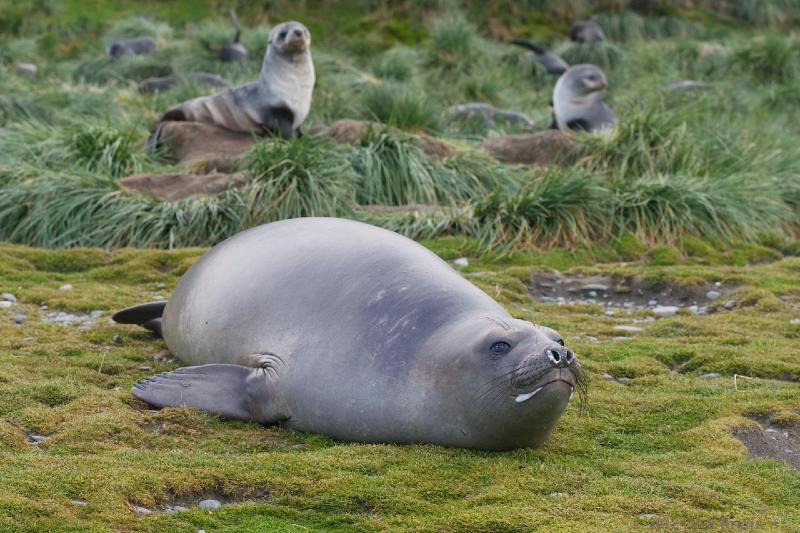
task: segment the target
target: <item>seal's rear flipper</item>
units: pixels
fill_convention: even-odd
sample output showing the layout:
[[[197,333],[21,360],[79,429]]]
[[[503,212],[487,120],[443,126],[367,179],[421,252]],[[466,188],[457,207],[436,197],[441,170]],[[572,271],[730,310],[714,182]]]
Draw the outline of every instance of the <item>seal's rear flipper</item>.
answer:
[[[137,382],[132,389],[133,395],[155,407],[188,406],[219,415],[225,418],[259,422],[267,424],[276,423],[289,418],[282,403],[278,401],[277,394],[264,370],[239,365],[221,364],[209,364],[200,366],[184,367],[171,372],[163,373]]]
[[[152,302],[138,305],[124,309],[114,314],[111,318],[116,322],[122,324],[135,324],[143,327],[160,335],[162,334],[161,326],[162,322],[162,316],[167,302],[161,301],[157,302]]]

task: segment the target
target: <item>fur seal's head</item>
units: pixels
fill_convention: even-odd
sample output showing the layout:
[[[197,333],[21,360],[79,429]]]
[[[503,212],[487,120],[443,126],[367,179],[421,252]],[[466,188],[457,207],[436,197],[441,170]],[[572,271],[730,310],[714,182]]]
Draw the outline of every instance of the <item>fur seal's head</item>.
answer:
[[[594,93],[599,93],[608,87],[607,77],[599,67],[591,64],[581,64],[570,67],[557,82],[555,99],[559,98],[561,91],[566,96],[573,98],[579,98],[588,96]]]
[[[465,439],[475,438],[469,447],[486,449],[504,449],[535,446],[544,441],[553,429],[576,389],[583,403],[586,397],[586,379],[575,353],[565,346],[563,337],[551,328],[521,320],[488,316],[474,316],[456,320],[437,334],[436,345],[427,347],[426,354],[433,348],[436,354],[431,357],[440,369],[446,366],[440,358],[449,359],[447,385],[441,380],[436,386],[449,391],[460,391],[448,395],[452,416],[463,420],[461,431]]]
[[[295,21],[287,21],[276,26],[270,31],[269,38],[269,48],[282,55],[292,55],[305,52],[309,49],[311,42],[310,32],[302,23]]]

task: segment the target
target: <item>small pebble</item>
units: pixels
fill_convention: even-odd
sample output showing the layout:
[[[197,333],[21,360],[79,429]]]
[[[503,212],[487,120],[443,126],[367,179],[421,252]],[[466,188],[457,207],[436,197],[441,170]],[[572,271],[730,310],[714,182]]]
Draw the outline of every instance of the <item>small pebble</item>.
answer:
[[[9,308],[12,306],[12,302],[3,300],[4,301],[0,301],[0,308]]]
[[[788,322],[792,325],[800,325],[800,318],[796,318],[791,320]]]
[[[203,500],[199,502],[198,507],[204,509],[216,509],[221,507],[221,503],[217,500],[213,499],[206,499],[208,500]]]
[[[461,257],[454,260],[453,259],[453,264],[460,267],[467,267],[469,264],[468,259],[465,257]]]
[[[114,335],[112,339],[112,343],[113,342],[116,344],[121,344],[122,342],[122,338],[118,335]]]
[[[712,373],[707,373],[700,376],[699,375],[699,379],[716,379],[721,377],[721,374],[716,372],[710,372]]]
[[[699,309],[697,305],[691,305],[693,306],[689,306],[688,309],[691,313],[695,314],[699,314]]]
[[[188,509],[188,508],[178,505],[176,505],[171,508],[176,512],[180,512],[187,511]]]
[[[152,513],[152,511],[146,508],[139,506],[133,506],[133,507],[135,514],[139,515],[140,516],[144,516],[148,515]]]
[[[611,375],[607,373],[603,373],[601,376],[602,379],[607,380],[614,380],[614,377]]]
[[[27,321],[28,319],[29,318],[25,315],[18,315],[14,317],[14,322],[17,324],[21,324]]]
[[[607,292],[610,286],[602,284],[595,283],[593,284],[587,284],[581,287],[581,291],[600,292]]]
[[[676,306],[657,306],[651,310],[656,314],[662,317],[668,317],[673,316],[677,314],[679,308]]]
[[[711,290],[706,293],[706,298],[711,301],[717,300],[721,297],[721,293],[715,290]]]
[[[566,299],[563,297],[558,297],[557,299],[557,303],[558,305],[562,305],[566,304]]]
[[[59,288],[60,291],[69,291],[73,290],[73,285],[71,284],[63,284],[65,285],[61,285]]]
[[[658,304],[657,300],[653,300],[655,299],[648,301],[648,306],[653,307],[657,306]]]
[[[730,310],[734,308],[736,303],[735,300],[727,300],[723,305],[724,308],[728,310]]]
[[[718,281],[719,282],[715,282],[715,286],[717,287],[721,287],[722,283]]]
[[[46,436],[32,434],[28,436],[29,441],[33,443],[38,443],[43,441],[46,440]]]
[[[597,296],[597,292],[595,291],[589,291],[588,295],[592,298],[596,298]]]
[[[598,342],[598,338],[596,337],[587,335],[586,338],[588,341],[593,342]]]
[[[630,378],[626,377],[622,376],[624,377],[620,377],[616,378],[616,381],[621,384],[627,384],[631,382],[633,380]]]
[[[140,371],[147,372],[152,371],[152,368],[150,366],[142,365],[143,366],[139,366],[138,369]]]
[[[25,77],[32,79],[36,77],[38,72],[38,68],[35,64],[29,63],[18,63],[16,66],[16,71],[17,75]]]
[[[153,355],[153,360],[156,362],[161,362],[165,360],[165,355],[163,352],[159,352]]]
[[[639,332],[643,331],[642,328],[636,326],[624,325],[618,325],[613,328],[614,330],[628,332]]]
[[[160,282],[155,285],[156,289],[162,289],[166,288],[166,284],[162,282]]]
[[[72,499],[71,498],[70,503],[75,504],[73,505],[86,506],[87,504],[87,502],[83,500],[77,499]]]
[[[164,301],[165,299],[166,298],[162,295],[155,295],[152,299],[152,301]]]
[[[604,310],[604,315],[610,317],[614,316],[615,314],[616,313],[612,310],[606,310],[605,312]]]
[[[12,294],[7,292],[3,293],[2,294],[2,299],[5,301],[11,302],[13,303],[17,301],[16,297]]]

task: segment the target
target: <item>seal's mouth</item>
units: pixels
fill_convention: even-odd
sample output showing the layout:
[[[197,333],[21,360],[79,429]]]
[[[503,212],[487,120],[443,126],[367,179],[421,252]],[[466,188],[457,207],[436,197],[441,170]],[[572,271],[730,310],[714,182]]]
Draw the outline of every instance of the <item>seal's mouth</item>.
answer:
[[[522,403],[527,401],[535,396],[545,388],[555,383],[566,383],[570,388],[571,392],[574,391],[577,381],[575,374],[570,369],[553,369],[530,385],[518,388],[518,392],[512,395],[516,403]]]
[[[287,40],[284,46],[285,51],[294,53],[299,52],[305,51],[308,46],[308,42],[305,36],[294,36]]]

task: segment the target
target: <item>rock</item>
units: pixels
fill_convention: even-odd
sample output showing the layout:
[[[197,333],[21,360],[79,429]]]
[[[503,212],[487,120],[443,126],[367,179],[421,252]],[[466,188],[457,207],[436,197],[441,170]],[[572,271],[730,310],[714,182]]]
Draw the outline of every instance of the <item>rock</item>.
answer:
[[[158,174],[148,173],[132,175],[118,180],[119,185],[127,189],[145,195],[153,195],[164,201],[174,202],[196,194],[215,194],[231,188],[239,187],[247,181],[244,173],[238,172],[231,174],[215,173],[209,174],[171,173]]]
[[[122,342],[122,338],[118,335],[114,335],[112,338],[112,342],[116,344],[121,344]]]
[[[187,511],[188,509],[188,508],[178,505],[173,506],[173,508],[174,512],[180,512]]]
[[[148,78],[139,83],[139,91],[144,94],[151,94],[168,90],[177,85],[182,84],[195,83],[199,85],[206,85],[210,87],[216,87],[220,88],[229,87],[230,85],[225,79],[213,74],[202,72],[194,72],[184,76],[171,75],[160,77],[154,77]]]
[[[639,327],[635,326],[625,325],[618,325],[613,328],[614,330],[628,332],[639,332],[643,331],[643,329]]]
[[[715,301],[721,297],[721,292],[715,290],[711,290],[706,293],[706,298],[711,301]]]
[[[601,376],[602,379],[607,380],[614,380],[614,377],[611,375],[607,373],[603,373]]]
[[[605,316],[610,317],[614,316],[615,314],[616,313],[612,310],[605,310],[604,313]]]
[[[575,142],[573,138],[557,130],[546,130],[535,134],[525,135],[516,135],[500,136],[487,139],[476,146],[485,150],[495,158],[504,163],[547,166],[557,162],[568,162],[574,159],[573,149]]]
[[[611,338],[613,339],[611,340],[619,342],[620,341],[626,341],[631,340],[631,337],[625,336],[615,336]]]
[[[152,511],[144,507],[133,505],[132,507],[135,514],[139,516],[144,516],[149,515],[153,512]]]
[[[652,299],[648,301],[647,305],[650,307],[654,307],[658,305],[658,304],[657,300],[653,299]]]
[[[695,314],[699,314],[699,309],[697,305],[691,305],[693,306],[689,306],[688,309],[691,313]]]
[[[253,135],[234,132],[206,124],[194,122],[166,122],[162,128],[159,143],[167,157],[171,159],[180,166],[191,169],[196,174],[209,174],[214,172],[227,173],[234,171],[238,163],[239,157],[254,144]]]
[[[47,437],[40,435],[34,434],[32,434],[28,436],[28,440],[32,443],[38,443],[44,441]]]
[[[165,299],[165,297],[161,295],[155,295],[154,297],[153,295],[152,301],[164,301]]]
[[[727,300],[723,305],[723,307],[727,310],[731,310],[735,307],[736,301],[734,300]]]
[[[676,315],[679,309],[677,306],[657,306],[652,309],[653,313],[654,313],[662,317],[668,317]]]
[[[28,317],[25,315],[16,315],[14,318],[14,322],[19,325],[22,324],[28,320]]]
[[[469,263],[467,258],[465,257],[461,257],[454,260],[453,259],[453,264],[460,267],[467,267]]]
[[[559,305],[563,305],[567,303],[565,298],[563,297],[558,297],[557,300],[557,304]]]
[[[588,341],[593,342],[599,342],[597,337],[587,335],[586,338]]]
[[[658,515],[650,513],[643,513],[638,515],[640,519],[650,520],[654,519],[658,517]]]
[[[586,284],[579,289],[584,292],[608,292],[610,286],[606,285],[597,283],[592,283]]]
[[[217,509],[221,507],[221,503],[217,500],[213,499],[207,499],[199,502],[198,507],[202,509]]]
[[[166,288],[166,284],[162,282],[158,282],[155,287],[159,290],[162,289]]]
[[[3,292],[5,293],[2,293],[2,299],[9,302],[13,303],[17,302],[17,298],[12,294],[7,292]]]
[[[89,505],[88,504],[85,500],[77,499],[72,499],[68,500],[74,505],[83,506]]]
[[[721,377],[721,374],[716,372],[710,372],[712,373],[707,373],[700,376],[699,375],[699,379],[716,379]]]
[[[35,64],[29,63],[17,63],[16,66],[16,73],[18,76],[25,77],[31,79],[36,78],[38,72],[38,68]]]
[[[616,378],[616,381],[621,384],[627,384],[631,382],[632,380],[633,379],[626,377],[622,376]]]
[[[559,492],[553,492],[555,493],[551,493],[547,496],[557,498],[562,498],[567,496],[567,493]]]
[[[138,368],[139,371],[148,372],[152,371],[152,367],[144,365],[140,366]]]
[[[161,362],[167,359],[167,358],[163,352],[159,352],[153,355],[153,360],[156,362]]]
[[[73,285],[69,284],[63,284],[65,285],[61,285],[59,288],[60,291],[69,291],[73,290]]]
[[[98,318],[102,316],[103,316],[104,312],[101,310],[94,310],[89,313],[89,317],[92,318]]]
[[[796,318],[791,320],[788,322],[792,325],[800,325],[800,318]]]
[[[6,308],[10,308],[13,305],[12,302],[8,301],[0,301],[0,309]]]

